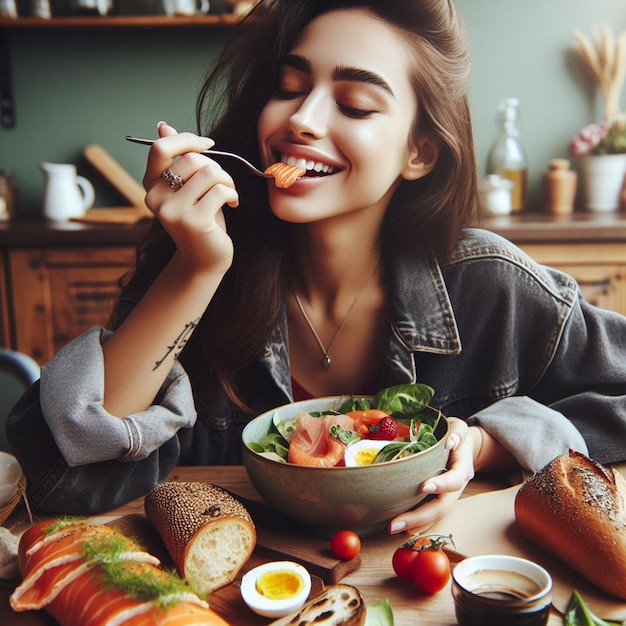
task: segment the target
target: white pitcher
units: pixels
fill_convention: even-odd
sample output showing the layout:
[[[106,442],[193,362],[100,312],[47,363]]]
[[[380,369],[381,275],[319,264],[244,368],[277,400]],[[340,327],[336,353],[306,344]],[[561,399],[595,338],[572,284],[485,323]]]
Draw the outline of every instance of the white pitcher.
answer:
[[[86,178],[77,175],[76,167],[72,164],[59,164],[43,162],[40,167],[46,179],[46,184],[44,198],[44,214],[46,218],[53,220],[66,220],[78,217],[82,217],[95,201],[95,192],[93,186]]]
[[[165,15],[170,16],[177,15],[188,16],[206,14],[210,11],[210,4],[209,0],[163,0],[163,4]]]

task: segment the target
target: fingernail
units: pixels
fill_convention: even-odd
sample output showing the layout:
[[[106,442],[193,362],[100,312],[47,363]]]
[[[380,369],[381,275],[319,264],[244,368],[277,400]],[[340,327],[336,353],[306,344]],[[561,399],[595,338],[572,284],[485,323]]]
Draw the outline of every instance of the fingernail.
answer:
[[[433,483],[426,483],[422,488],[422,492],[425,493],[436,493],[437,491],[437,486]]]
[[[209,147],[211,147],[215,145],[215,141],[209,137],[201,136],[200,139]]]
[[[167,125],[168,124],[164,121],[159,121],[157,125],[157,130],[161,128],[163,125]]]
[[[460,442],[460,438],[458,434],[454,433],[452,433],[447,439],[445,444],[445,448],[449,450],[453,450],[454,449],[458,446]]]
[[[394,522],[390,524],[389,529],[389,533],[393,534],[402,531],[406,529],[406,523],[404,522]]]

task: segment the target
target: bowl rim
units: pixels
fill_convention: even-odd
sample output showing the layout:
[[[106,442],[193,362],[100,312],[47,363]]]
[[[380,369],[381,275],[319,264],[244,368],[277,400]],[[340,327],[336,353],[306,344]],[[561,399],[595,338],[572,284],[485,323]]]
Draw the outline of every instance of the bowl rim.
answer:
[[[485,569],[508,571],[513,571],[531,578],[541,589],[535,594],[525,599],[525,602],[529,603],[539,599],[552,592],[553,582],[550,573],[542,566],[535,562],[525,558],[504,554],[487,554],[468,557],[459,562],[452,571],[452,577],[457,586],[470,594],[475,595],[473,591],[465,585],[466,578],[473,573]]]
[[[245,441],[244,436],[254,422],[267,415],[288,407],[316,401],[322,402],[353,398],[362,399],[375,399],[373,395],[342,394],[344,395],[326,396],[293,402],[284,404],[259,414],[247,423],[242,430],[241,441],[244,448],[244,454],[248,453],[255,459],[264,463],[270,463],[274,466],[297,467],[303,469],[321,472],[328,471],[357,471],[373,471],[379,468],[406,462],[410,462],[445,444],[445,440],[450,428],[449,418],[439,409],[431,405],[424,407],[439,412],[445,424],[445,431],[440,439],[429,448],[402,458],[375,464],[350,467],[342,466],[322,467],[302,465],[297,465],[290,463],[282,463],[267,457],[251,449]],[[441,473],[447,468],[440,468]]]

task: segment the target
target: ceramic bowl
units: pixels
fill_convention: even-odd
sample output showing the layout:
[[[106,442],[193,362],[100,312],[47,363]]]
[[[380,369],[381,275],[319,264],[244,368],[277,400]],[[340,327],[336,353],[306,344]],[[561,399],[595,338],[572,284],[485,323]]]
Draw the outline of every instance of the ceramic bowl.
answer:
[[[506,555],[481,555],[465,559],[456,565],[452,574],[452,592],[457,620],[460,626],[472,626],[479,623],[488,626],[545,626],[548,620],[551,603],[552,581],[550,574],[542,567],[531,561],[522,558]]]
[[[270,431],[274,414],[278,412],[280,421],[292,418],[302,409],[309,412],[322,411],[340,406],[346,398],[334,396],[293,403],[264,413],[249,422],[243,430],[242,439],[244,445],[243,462],[252,483],[261,496],[273,507],[290,518],[310,528],[318,536],[329,537],[340,529],[351,529],[363,537],[382,531],[390,519],[420,503],[426,496],[419,491],[422,484],[428,479],[445,471],[449,454],[444,443],[450,428],[447,419],[442,415],[435,432],[438,442],[429,449],[398,460],[368,466],[319,468],[283,463],[268,458],[251,450],[247,444],[258,440]]]

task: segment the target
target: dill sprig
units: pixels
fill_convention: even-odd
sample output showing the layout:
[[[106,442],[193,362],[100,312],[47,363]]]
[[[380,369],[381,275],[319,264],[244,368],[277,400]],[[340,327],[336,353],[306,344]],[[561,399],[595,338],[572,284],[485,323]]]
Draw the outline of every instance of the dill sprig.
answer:
[[[82,555],[87,561],[95,563],[100,569],[101,573],[100,578],[104,585],[112,588],[119,589],[134,599],[142,601],[154,601],[160,606],[164,608],[176,602],[176,596],[182,593],[193,593],[187,582],[179,577],[174,571],[168,571],[155,568],[144,568],[141,563],[124,559],[123,555],[130,551],[143,550],[137,543],[121,535],[104,538],[100,538],[96,541],[85,544],[82,550]]]
[[[69,526],[85,523],[86,518],[82,517],[72,516],[63,516],[54,521],[45,528],[43,532],[47,535],[52,534],[61,530]]]

